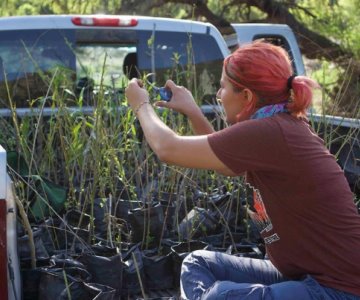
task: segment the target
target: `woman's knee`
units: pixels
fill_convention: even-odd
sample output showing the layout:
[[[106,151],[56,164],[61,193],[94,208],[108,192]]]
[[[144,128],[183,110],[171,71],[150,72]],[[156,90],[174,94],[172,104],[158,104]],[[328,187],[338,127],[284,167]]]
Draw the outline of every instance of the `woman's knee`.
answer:
[[[213,255],[211,251],[203,250],[196,250],[192,252],[185,257],[182,263],[182,271],[184,268],[188,268],[190,266],[198,266],[207,267],[209,261]]]

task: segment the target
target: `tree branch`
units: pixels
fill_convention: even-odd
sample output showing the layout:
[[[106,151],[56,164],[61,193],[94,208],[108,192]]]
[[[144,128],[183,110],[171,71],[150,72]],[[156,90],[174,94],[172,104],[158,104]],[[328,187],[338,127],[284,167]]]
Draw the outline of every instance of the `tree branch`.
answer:
[[[206,1],[200,0],[164,0],[164,3],[178,3],[190,5],[194,6],[194,13],[196,17],[201,16],[205,17],[207,21],[211,23],[216,27],[224,34],[228,33],[233,32],[233,30],[230,23],[225,19],[219,16],[214,14],[208,7]]]
[[[294,17],[282,3],[272,0],[253,0],[248,2],[249,5],[256,7],[264,12],[268,15],[267,21],[273,23],[281,23],[289,25],[295,33],[297,37],[302,53],[306,55],[309,58],[324,58],[328,60],[334,61],[344,57],[351,57],[352,55],[338,45],[327,38],[307,28]]]

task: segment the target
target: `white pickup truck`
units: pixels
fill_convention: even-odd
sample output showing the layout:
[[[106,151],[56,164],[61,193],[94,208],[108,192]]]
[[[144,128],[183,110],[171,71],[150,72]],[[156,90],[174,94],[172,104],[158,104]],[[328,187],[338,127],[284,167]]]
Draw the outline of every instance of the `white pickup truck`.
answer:
[[[224,38],[214,26],[208,23],[171,19],[134,16],[103,16],[99,15],[85,16],[53,16],[0,17],[0,118],[9,118],[12,113],[8,102],[9,96],[16,104],[16,113],[18,117],[33,113],[28,107],[28,101],[45,95],[48,89],[43,80],[43,74],[50,74],[58,67],[67,69],[74,83],[75,92],[87,92],[89,96],[81,109],[91,113],[92,109],[92,94],[101,81],[110,88],[122,90],[125,76],[138,76],[145,73],[153,73],[151,80],[159,85],[163,84],[175,68],[183,70],[177,78],[179,84],[191,85],[186,76],[187,72],[195,72],[196,87],[199,95],[205,95],[199,100],[205,113],[210,114],[215,110],[211,100],[217,91],[221,72],[222,61],[236,46],[261,38],[282,46],[288,51],[292,59],[295,73],[301,75],[306,73],[300,51],[292,31],[287,25],[259,24],[232,24],[236,35],[228,36]],[[0,293],[4,299],[20,299],[21,291],[19,265],[16,254],[15,211],[14,199],[10,187],[9,178],[6,173],[6,152],[0,146],[0,278],[9,278],[0,282]],[[324,117],[313,115],[314,124],[327,124],[324,129],[336,130],[342,134],[357,130],[354,136],[340,152],[339,158],[352,187],[359,188],[359,179],[360,171],[359,120],[346,119],[328,116]],[[43,115],[54,113],[54,109],[46,106]],[[102,79],[102,71],[105,66],[107,75]],[[69,109],[73,110],[80,109],[69,104]],[[334,152],[338,151],[340,146],[333,145]]]

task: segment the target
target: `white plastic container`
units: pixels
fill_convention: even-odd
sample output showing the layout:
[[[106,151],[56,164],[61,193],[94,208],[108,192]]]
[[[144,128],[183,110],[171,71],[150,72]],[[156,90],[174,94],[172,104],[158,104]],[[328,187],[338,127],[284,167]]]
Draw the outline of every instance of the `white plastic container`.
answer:
[[[1,278],[7,278],[7,292],[9,300],[21,300],[21,282],[19,261],[17,249],[16,217],[16,205],[11,185],[12,185],[10,178],[7,174],[6,167],[6,152],[0,145],[0,201],[6,201],[6,232],[7,254],[7,262],[1,262],[7,265],[7,274],[0,274]],[[5,218],[5,216],[0,216],[0,218]]]

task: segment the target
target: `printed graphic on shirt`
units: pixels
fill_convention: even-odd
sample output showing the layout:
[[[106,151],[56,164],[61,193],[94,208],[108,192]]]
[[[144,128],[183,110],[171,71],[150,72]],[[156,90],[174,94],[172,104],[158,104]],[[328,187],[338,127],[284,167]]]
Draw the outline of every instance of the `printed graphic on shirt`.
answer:
[[[266,211],[266,209],[259,191],[257,189],[253,188],[253,196],[254,208],[256,212],[252,212],[251,211],[250,216],[253,222],[255,223],[263,237],[264,237],[264,241],[266,244],[270,244],[279,240],[280,238],[277,233],[275,233],[269,236],[265,235],[272,230],[273,226],[269,217]]]

